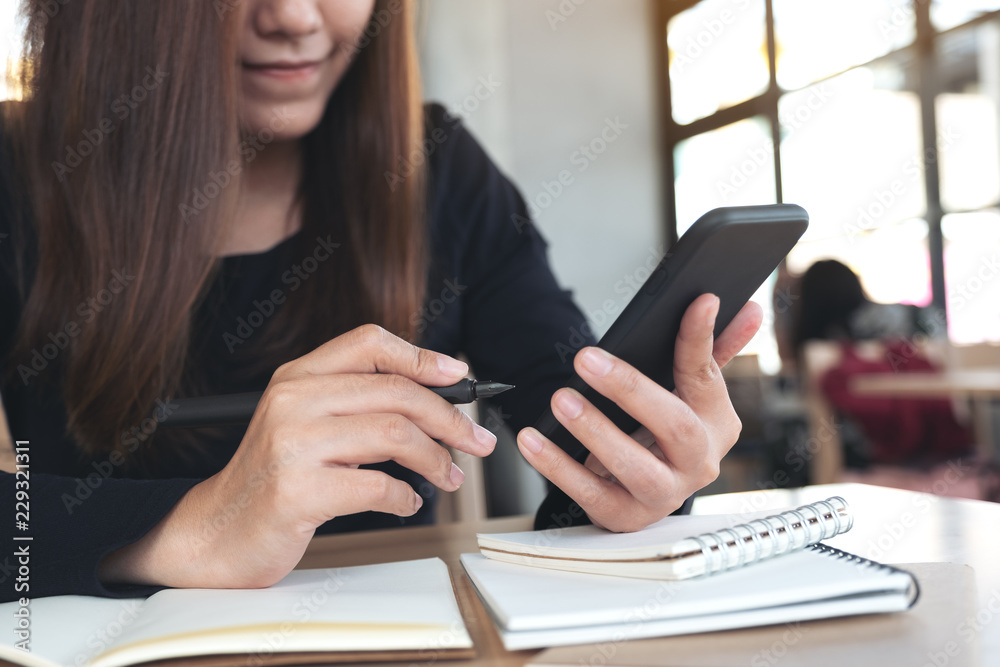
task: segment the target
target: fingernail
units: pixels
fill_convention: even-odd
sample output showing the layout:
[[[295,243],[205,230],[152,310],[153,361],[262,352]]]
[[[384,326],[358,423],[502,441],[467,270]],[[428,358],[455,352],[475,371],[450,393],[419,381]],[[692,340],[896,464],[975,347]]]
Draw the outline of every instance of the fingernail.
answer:
[[[482,445],[492,451],[497,441],[497,439],[495,435],[487,429],[477,424],[474,424],[474,434],[477,441]]]
[[[438,361],[439,369],[448,376],[465,376],[468,372],[468,365],[464,362],[442,355],[438,355]]]
[[[449,478],[451,482],[456,489],[461,486],[465,478],[464,472],[454,463],[451,464],[451,469]]]
[[[601,349],[591,347],[584,351],[581,360],[585,368],[592,373],[599,376],[605,376],[612,370],[613,364],[613,359],[608,353]]]
[[[422,497],[418,493],[414,492],[414,496],[415,500],[414,505],[414,509],[415,511],[419,510],[422,506],[424,501]]]
[[[543,445],[541,438],[537,435],[534,429],[529,428],[523,430],[520,434],[519,439],[526,449],[535,454],[537,454],[541,452]]]
[[[713,304],[709,309],[706,318],[706,326],[714,328],[715,323],[720,307],[720,300],[718,296],[713,295]]]
[[[579,417],[583,410],[583,403],[579,396],[574,390],[564,389],[559,391],[556,396],[556,404],[560,411],[572,419]]]

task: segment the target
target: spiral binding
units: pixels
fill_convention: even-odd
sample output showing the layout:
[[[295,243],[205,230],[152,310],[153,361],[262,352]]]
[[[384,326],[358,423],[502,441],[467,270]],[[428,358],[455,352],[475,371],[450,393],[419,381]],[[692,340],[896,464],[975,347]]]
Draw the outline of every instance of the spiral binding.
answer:
[[[912,583],[912,591],[910,599],[910,606],[912,607],[920,597],[922,590],[918,580],[910,573],[903,569],[866,558],[835,548],[825,544],[812,544],[809,549],[831,556],[840,560],[844,560],[855,563],[858,567],[862,567],[881,570],[896,573],[901,573],[910,576]]]
[[[705,575],[711,574],[800,549],[849,530],[853,524],[853,518],[848,503],[841,497],[835,496],[830,498],[771,516],[692,538],[699,547],[705,562]],[[846,524],[840,513],[846,514]],[[749,553],[750,544],[753,548],[753,554]]]

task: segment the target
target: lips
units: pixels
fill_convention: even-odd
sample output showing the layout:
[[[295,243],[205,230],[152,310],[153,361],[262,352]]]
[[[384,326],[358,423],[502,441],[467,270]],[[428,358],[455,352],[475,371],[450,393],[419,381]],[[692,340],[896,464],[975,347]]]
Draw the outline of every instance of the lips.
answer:
[[[255,63],[243,62],[244,69],[249,72],[271,78],[285,80],[295,80],[308,79],[318,71],[323,61],[319,60],[305,61],[289,61],[284,60],[265,63]]]

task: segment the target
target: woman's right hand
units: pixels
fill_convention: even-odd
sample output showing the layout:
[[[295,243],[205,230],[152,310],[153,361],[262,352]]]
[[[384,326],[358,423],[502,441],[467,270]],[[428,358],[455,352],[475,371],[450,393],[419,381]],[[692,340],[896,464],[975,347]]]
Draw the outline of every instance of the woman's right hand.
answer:
[[[318,526],[337,516],[372,510],[404,516],[415,514],[423,501],[411,486],[380,471],[359,469],[359,465],[392,460],[418,473],[443,490],[455,491],[465,478],[439,441],[479,457],[492,452],[496,438],[451,404],[424,387],[451,385],[467,375],[467,365],[450,357],[416,347],[374,325],[366,325],[339,336],[299,359],[286,363],[275,372],[260,401],[237,452],[221,472],[198,484],[143,538],[106,556],[98,570],[102,583],[156,584],[177,587],[264,587],[282,579],[298,562]]]

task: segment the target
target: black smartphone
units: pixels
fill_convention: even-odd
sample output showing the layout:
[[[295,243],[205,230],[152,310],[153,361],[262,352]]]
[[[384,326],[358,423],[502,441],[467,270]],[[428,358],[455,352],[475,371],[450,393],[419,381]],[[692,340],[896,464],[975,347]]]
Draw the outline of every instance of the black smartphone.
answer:
[[[701,294],[713,293],[721,299],[714,334],[719,335],[785,257],[808,227],[808,215],[804,209],[794,204],[716,208],[703,215],[682,236],[666,255],[597,345],[626,361],[668,390],[675,389],[673,374],[674,348],[682,317],[689,305]],[[595,391],[574,374],[568,385],[581,393],[627,434],[637,429],[639,424],[621,408]],[[538,431],[571,452],[576,441],[548,409],[536,423]]]

